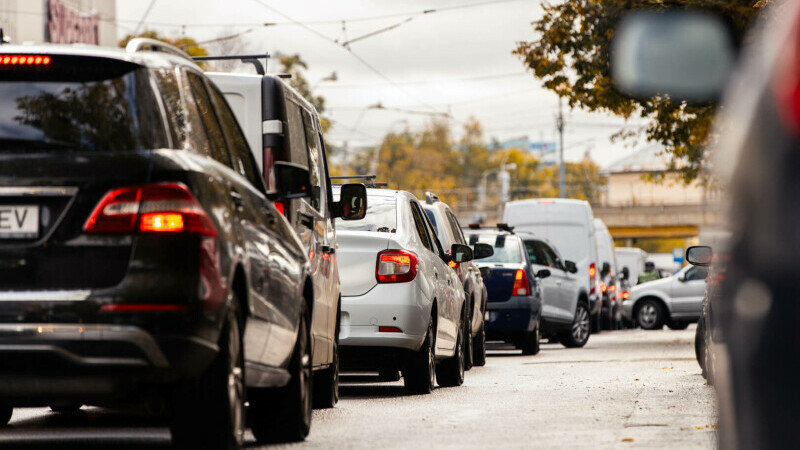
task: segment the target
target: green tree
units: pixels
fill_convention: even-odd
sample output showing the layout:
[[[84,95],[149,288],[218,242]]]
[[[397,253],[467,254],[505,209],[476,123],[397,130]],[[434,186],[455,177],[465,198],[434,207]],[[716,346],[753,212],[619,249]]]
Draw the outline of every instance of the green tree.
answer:
[[[614,87],[610,77],[608,60],[610,43],[620,17],[631,10],[643,8],[664,8],[678,4],[686,7],[707,9],[728,17],[738,33],[742,36],[757,15],[762,2],[757,5],[755,0],[683,0],[679,2],[665,2],[653,0],[568,0],[554,4],[544,3],[544,17],[532,23],[538,39],[528,42],[520,42],[513,51],[543,84],[548,89],[567,99],[571,107],[607,112],[627,119],[637,115],[650,121],[643,131],[647,139],[664,144],[672,157],[672,168],[681,169],[685,183],[700,177],[706,157],[705,145],[717,105],[694,106],[672,101],[666,95],[644,100],[632,99],[621,94]],[[640,133],[618,133],[618,137],[629,137]]]

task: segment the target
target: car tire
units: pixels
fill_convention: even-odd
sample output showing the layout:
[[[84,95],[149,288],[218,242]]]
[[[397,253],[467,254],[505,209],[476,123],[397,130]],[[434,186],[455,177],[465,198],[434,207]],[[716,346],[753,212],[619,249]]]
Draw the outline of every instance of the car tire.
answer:
[[[462,313],[462,319],[456,340],[456,345],[453,356],[446,359],[436,366],[436,379],[439,385],[443,387],[453,387],[462,385],[464,381],[465,367],[465,328],[464,323],[467,317],[466,313]]]
[[[429,394],[434,390],[435,376],[435,331],[432,318],[431,318],[428,325],[427,332],[422,345],[420,349],[409,358],[403,370],[403,376],[405,389],[410,393],[415,394]]]
[[[314,374],[314,391],[313,398],[314,408],[325,409],[333,408],[338,403],[339,397],[339,335],[340,305],[337,312],[333,349],[333,359],[329,367],[319,371]]]
[[[250,407],[249,411],[250,427],[258,443],[282,443],[303,441],[310,431],[312,416],[313,375],[311,369],[312,356],[311,352],[310,331],[305,306],[300,313],[296,342],[289,367],[291,378],[286,386],[276,389],[252,389],[249,398]]]
[[[672,330],[684,330],[689,327],[689,322],[685,321],[671,321],[666,325]]]
[[[11,407],[0,406],[0,426],[4,426],[8,425],[13,414],[13,408]]]
[[[641,303],[637,305],[635,316],[636,323],[643,329],[648,330],[657,330],[663,328],[665,320],[665,315],[661,303],[653,299],[649,298],[641,301]]]
[[[194,380],[176,389],[173,401],[173,415],[171,429],[173,446],[177,448],[199,448],[236,449],[240,448],[244,439],[244,412],[245,407],[243,342],[238,313],[238,300],[235,295],[231,306],[227,312],[219,343],[219,352],[214,360],[204,373]]]
[[[588,309],[584,304],[579,302],[576,307],[575,316],[570,330],[562,333],[560,341],[562,345],[568,348],[577,348],[585,346],[591,333],[591,327]]]
[[[481,324],[477,335],[473,345],[473,353],[472,358],[473,366],[481,367],[485,366],[486,362],[486,345],[485,324],[483,320],[481,320]]]
[[[526,333],[523,339],[522,346],[522,355],[535,355],[539,353],[540,349],[540,326],[541,325],[537,324],[536,329],[532,332]]]

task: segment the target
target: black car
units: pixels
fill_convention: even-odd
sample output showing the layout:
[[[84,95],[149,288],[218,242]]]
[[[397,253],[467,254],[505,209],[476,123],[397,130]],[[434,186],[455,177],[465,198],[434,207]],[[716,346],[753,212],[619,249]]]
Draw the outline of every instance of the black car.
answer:
[[[0,46],[0,293],[0,420],[9,421],[13,407],[50,406],[56,410],[75,409],[84,404],[119,407],[143,406],[171,412],[171,431],[175,445],[199,448],[236,448],[241,444],[245,425],[245,401],[249,402],[247,420],[258,441],[301,440],[309,433],[311,415],[310,323],[314,294],[308,259],[296,234],[271,201],[306,196],[311,192],[308,170],[283,162],[276,170],[276,191],[268,193],[237,122],[222,95],[195,64],[180,51],[156,41],[136,39],[124,51],[66,46]]]
[[[539,279],[550,276],[550,271],[546,269],[535,272],[530,262],[522,239],[513,232],[510,227],[500,224],[497,229],[483,228],[473,225],[463,231],[472,247],[481,242],[493,246],[493,254],[475,262],[482,274],[488,295],[486,309],[485,326],[486,340],[500,340],[514,345],[521,350],[524,355],[535,355],[540,351],[542,299],[541,284]]]

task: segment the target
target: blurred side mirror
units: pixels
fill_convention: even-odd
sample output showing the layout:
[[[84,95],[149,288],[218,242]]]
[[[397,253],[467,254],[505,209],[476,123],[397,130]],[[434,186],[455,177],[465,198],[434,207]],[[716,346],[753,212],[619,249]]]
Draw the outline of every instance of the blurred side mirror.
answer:
[[[473,247],[473,255],[475,260],[486,258],[492,256],[494,253],[494,249],[491,245],[483,243],[475,243]]]
[[[270,197],[274,199],[292,199],[309,197],[312,191],[311,186],[310,174],[308,169],[300,165],[284,162],[275,162],[273,168],[276,191]]]
[[[461,244],[453,244],[451,247],[451,260],[456,263],[462,263],[467,262],[473,260],[473,251],[469,246]]]
[[[719,99],[735,63],[737,47],[734,31],[722,17],[698,10],[672,9],[664,12],[642,10],[630,13],[621,20],[611,44],[611,74],[616,87],[625,94],[640,98],[650,98],[666,93],[675,101],[705,102]]]
[[[482,277],[487,277],[492,274],[492,269],[489,267],[480,267],[479,270],[481,274]]]
[[[535,273],[536,278],[543,279],[549,277],[551,274],[550,270],[546,269],[542,269]]]
[[[565,264],[565,268],[567,272],[572,273],[572,274],[577,273],[578,270],[576,265],[573,261],[567,260],[566,260],[564,264]]]
[[[630,276],[629,268],[626,266],[622,268],[621,275],[622,275],[621,278],[623,280],[628,280]]]
[[[341,186],[340,195],[340,200],[334,204],[334,209],[333,214],[334,218],[340,218],[344,220],[360,220],[365,217],[367,209],[367,194],[366,187],[360,183],[349,183]]]
[[[713,259],[713,251],[711,247],[707,246],[692,246],[687,249],[686,254],[686,261],[693,265],[705,267],[710,265]]]
[[[611,269],[610,265],[608,262],[604,262],[601,269],[601,277],[604,277],[610,273]]]

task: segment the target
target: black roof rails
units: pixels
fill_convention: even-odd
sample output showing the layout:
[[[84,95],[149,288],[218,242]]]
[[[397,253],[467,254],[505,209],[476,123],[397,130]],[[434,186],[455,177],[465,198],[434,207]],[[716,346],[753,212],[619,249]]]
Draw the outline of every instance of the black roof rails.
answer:
[[[381,182],[376,182],[377,175],[367,175],[345,176],[332,176],[330,180],[363,180],[363,184],[368,188],[376,188],[387,187],[389,183]]]
[[[507,223],[497,223],[496,226],[499,230],[508,232],[513,234],[514,227],[509,226]]]
[[[428,204],[432,204],[440,201],[439,196],[431,192],[426,192],[425,195],[426,203]]]
[[[240,55],[218,56],[205,56],[193,57],[193,60],[198,61],[234,60],[240,60],[244,63],[250,63],[254,65],[257,73],[260,75],[266,75],[266,63],[270,57],[269,52],[264,54],[256,55]],[[265,58],[265,63],[263,66],[258,59]]]
[[[481,229],[481,224],[479,223],[470,223],[468,226],[469,229]]]

